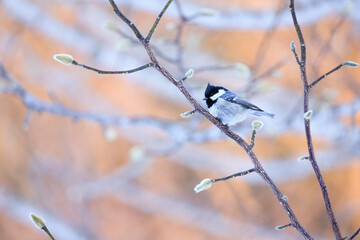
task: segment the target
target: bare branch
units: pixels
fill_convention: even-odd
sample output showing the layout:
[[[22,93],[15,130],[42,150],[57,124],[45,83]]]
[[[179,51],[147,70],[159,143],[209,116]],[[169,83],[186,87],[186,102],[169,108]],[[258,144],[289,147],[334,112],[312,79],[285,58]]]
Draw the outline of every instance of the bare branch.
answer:
[[[216,182],[221,181],[225,181],[231,178],[247,175],[248,174],[257,171],[255,170],[257,169],[254,168],[244,171],[233,174],[226,177],[214,179],[211,181]]]
[[[93,71],[97,72],[99,74],[128,74],[133,73],[138,71],[143,70],[150,67],[153,67],[154,65],[153,63],[149,63],[144,65],[137,68],[132,69],[123,71],[107,71],[101,70],[85,65],[81,64],[74,60],[72,63],[73,65],[77,66]]]
[[[252,133],[251,141],[250,148],[252,149],[254,147],[255,143],[256,130],[253,130]]]
[[[298,64],[299,65],[301,66],[301,64],[297,53],[295,47],[292,47],[291,50],[293,53],[295,57],[296,61]],[[290,43],[294,45],[292,46],[295,46],[294,42],[292,42]]]
[[[156,20],[153,25],[146,38],[145,41],[147,43],[149,42],[159,22],[161,18],[173,0],[169,0],[160,13],[156,19]]]
[[[349,240],[353,240],[360,232],[360,227],[349,239]]]
[[[140,42],[144,40],[144,38],[143,36],[133,22],[130,21],[119,9],[113,0],[109,0],[110,4],[112,5],[113,9],[117,16],[118,16],[129,26],[136,36]]]
[[[309,87],[310,88],[314,87],[317,83],[327,76],[336,71],[340,69],[343,65],[343,64],[344,63],[340,64],[339,65],[328,72],[321,76],[310,84]]]
[[[42,229],[50,238],[51,240],[55,240],[55,239],[49,230],[45,225]]]
[[[302,67],[305,67],[306,61],[306,48],[304,39],[299,23],[298,23],[295,11],[294,0],[290,0],[290,4],[289,6],[293,21],[298,37],[300,43],[301,51],[301,59],[300,63]]]

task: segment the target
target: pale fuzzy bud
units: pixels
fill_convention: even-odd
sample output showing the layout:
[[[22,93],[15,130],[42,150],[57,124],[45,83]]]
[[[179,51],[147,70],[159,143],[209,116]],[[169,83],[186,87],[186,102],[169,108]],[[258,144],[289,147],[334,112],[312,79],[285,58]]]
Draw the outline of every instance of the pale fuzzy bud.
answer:
[[[188,111],[180,114],[181,117],[183,118],[187,118],[191,116],[194,112],[194,110],[190,111]]]
[[[176,24],[173,23],[171,22],[166,25],[166,29],[170,31],[175,29],[176,28]]]
[[[282,198],[282,200],[287,201],[288,197],[284,195],[280,198]]]
[[[301,158],[300,156],[297,160],[298,162],[302,162],[309,159],[309,157],[303,156]]]
[[[118,29],[117,25],[113,22],[107,22],[103,24],[103,28],[104,28],[111,31],[116,31]]]
[[[130,149],[129,154],[130,161],[134,162],[138,162],[144,160],[146,156],[146,153],[144,148],[140,146],[135,146]]]
[[[291,41],[290,45],[291,51],[295,52],[294,51],[296,50],[295,46],[295,42],[293,41]]]
[[[280,225],[275,227],[275,230],[279,231],[283,230],[283,229],[288,227],[292,225],[286,224],[288,225]]]
[[[128,39],[124,38],[120,40],[116,43],[115,48],[117,51],[121,51],[126,50],[131,46],[131,41]]]
[[[30,216],[31,219],[37,228],[42,229],[44,226],[45,228],[45,220],[39,216],[35,215],[37,214],[31,213]]]
[[[309,120],[310,120],[311,116],[312,117],[313,112],[314,111],[310,110],[305,113],[304,114],[304,119]]]
[[[261,121],[259,120],[255,120],[252,122],[252,126],[253,130],[258,131],[260,131],[264,125],[265,124]]]
[[[342,64],[343,66],[354,67],[354,68],[359,66],[359,64],[355,62],[349,61],[344,62]]]
[[[219,12],[217,10],[208,8],[203,8],[201,9],[200,9],[199,13],[204,16],[213,17],[219,15]]]
[[[194,73],[194,69],[189,69],[185,74],[186,79],[189,79],[193,77]]]
[[[107,128],[106,129],[104,132],[105,139],[110,142],[112,142],[116,140],[118,136],[118,133],[116,129],[111,127]]]
[[[73,63],[74,59],[71,55],[65,54],[55,54],[53,57],[53,59],[63,64],[67,65],[71,65]]]
[[[194,190],[197,194],[198,193],[207,189],[209,189],[214,181],[210,179],[205,179],[203,180],[199,183],[199,184],[195,186]]]
[[[245,64],[240,62],[238,62],[233,65],[233,66],[235,70],[239,72],[242,76],[244,78],[249,78],[251,75],[251,71],[249,67]]]

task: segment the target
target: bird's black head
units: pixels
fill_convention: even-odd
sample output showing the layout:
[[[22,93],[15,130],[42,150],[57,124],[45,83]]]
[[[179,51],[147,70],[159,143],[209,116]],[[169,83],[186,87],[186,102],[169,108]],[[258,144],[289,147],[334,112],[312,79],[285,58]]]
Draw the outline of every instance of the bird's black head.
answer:
[[[202,100],[206,100],[206,103],[209,109],[217,100],[217,97],[216,99],[212,99],[212,97],[216,95],[221,89],[226,91],[228,90],[220,86],[215,86],[208,83],[207,87],[204,94],[205,98]]]

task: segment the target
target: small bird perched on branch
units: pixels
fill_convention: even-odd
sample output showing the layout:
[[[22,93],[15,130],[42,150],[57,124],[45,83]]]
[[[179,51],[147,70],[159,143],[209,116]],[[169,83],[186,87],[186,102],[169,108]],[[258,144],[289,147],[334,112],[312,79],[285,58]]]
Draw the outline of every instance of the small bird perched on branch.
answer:
[[[213,116],[221,121],[225,125],[234,125],[246,119],[249,115],[264,116],[274,118],[275,114],[265,112],[261,109],[255,105],[239,97],[235,94],[223,87],[219,86],[214,86],[209,83],[204,93],[206,102],[209,111]]]

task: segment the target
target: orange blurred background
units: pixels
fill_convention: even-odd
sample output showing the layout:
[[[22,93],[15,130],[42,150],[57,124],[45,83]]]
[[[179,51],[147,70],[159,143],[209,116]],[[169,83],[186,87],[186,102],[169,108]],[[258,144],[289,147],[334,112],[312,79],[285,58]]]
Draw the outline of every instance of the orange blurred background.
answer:
[[[198,114],[182,120],[180,114],[191,109],[191,104],[161,75],[151,68],[128,75],[100,75],[75,66],[65,66],[53,60],[53,54],[70,53],[78,62],[105,70],[123,70],[135,68],[149,62],[146,52],[134,39],[131,31],[113,12],[108,1],[90,0],[1,0],[0,5],[0,62],[14,83],[0,78],[0,167],[0,239],[48,239],[44,233],[34,227],[28,216],[33,212],[45,218],[48,227],[57,239],[104,239],[301,239],[301,235],[289,227],[280,232],[273,229],[279,225],[288,224],[289,220],[273,194],[256,173],[216,183],[208,190],[197,194],[192,190],[202,179],[223,177],[253,167],[244,151]],[[201,102],[207,82],[226,87],[276,115],[275,119],[261,119],[266,125],[256,136],[255,152],[269,174],[284,194],[300,222],[315,239],[334,239],[318,183],[309,162],[297,162],[298,157],[306,156],[307,148],[303,127],[302,94],[303,90],[298,66],[290,49],[291,40],[300,48],[288,8],[288,1],[211,0],[180,0],[181,10],[187,17],[196,16],[183,25],[181,37],[176,41],[180,20],[178,5],[172,3],[155,32],[152,43],[161,64],[180,80],[189,68],[195,69],[195,76],[184,83],[197,100]],[[360,94],[359,68],[344,67],[320,82],[311,92],[312,130],[316,155],[326,183],[342,235],[351,235],[360,225],[360,169],[359,154]],[[336,1],[296,0],[296,8],[307,46],[307,69],[310,82],[344,61],[360,62],[360,20],[357,15],[360,4],[358,0]],[[122,0],[117,2],[119,7],[138,27],[145,36],[166,1]],[[46,106],[50,109],[67,109],[65,116],[49,111],[38,112],[24,105],[20,96],[5,91],[14,84],[21,86],[36,106]],[[250,118],[232,129],[250,142],[251,122],[256,118]]]

